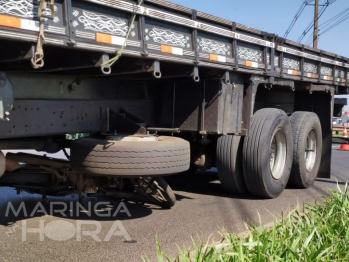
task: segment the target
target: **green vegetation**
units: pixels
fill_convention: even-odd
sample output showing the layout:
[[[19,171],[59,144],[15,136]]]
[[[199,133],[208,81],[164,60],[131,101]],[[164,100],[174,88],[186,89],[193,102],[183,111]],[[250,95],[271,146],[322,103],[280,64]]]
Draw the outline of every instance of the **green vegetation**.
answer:
[[[272,228],[265,228],[261,225],[259,226],[249,227],[248,232],[245,237],[238,237],[237,235],[225,232],[223,233],[224,239],[221,244],[196,244],[194,240],[192,250],[180,250],[176,258],[172,259],[162,252],[161,248],[157,239],[157,247],[158,261],[188,262],[191,261],[212,261],[288,261],[349,261],[349,203],[348,184],[343,191],[338,187],[338,191],[330,191],[331,197],[326,197],[321,205],[314,205],[306,204],[303,208],[302,212],[295,210],[285,218],[279,220],[275,219]]]
[[[343,136],[343,132],[339,131],[340,132],[333,131],[332,133],[332,137],[342,137]]]
[[[77,139],[89,136],[89,134],[87,133],[76,133],[74,134],[66,134],[66,139],[69,140],[77,140]]]

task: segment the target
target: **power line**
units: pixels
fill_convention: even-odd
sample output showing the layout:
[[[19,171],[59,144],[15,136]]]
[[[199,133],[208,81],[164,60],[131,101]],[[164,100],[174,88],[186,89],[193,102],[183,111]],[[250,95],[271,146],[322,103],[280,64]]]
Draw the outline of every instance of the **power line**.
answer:
[[[314,1],[315,0],[305,0],[299,9],[295,16],[290,25],[286,31],[284,35],[284,37],[285,39],[293,28],[300,15],[301,15],[307,5]]]
[[[323,23],[319,26],[319,32],[321,32],[318,36],[318,38],[322,35],[326,33],[335,27],[349,18],[349,8],[347,8],[333,17]],[[313,35],[311,34],[305,43],[307,44],[305,45],[310,45],[312,41],[312,37]]]
[[[330,19],[325,22],[321,24],[320,23],[319,29],[320,31],[320,28],[325,27],[327,26],[325,25],[329,25],[337,19],[338,19],[342,16],[349,12],[349,8],[348,8],[344,10]]]
[[[335,2],[337,0],[327,0],[326,3],[323,4],[319,12],[319,14],[317,20],[319,20],[319,19],[323,14],[329,5]],[[302,34],[299,38],[298,41],[299,44],[303,39],[313,27],[315,21],[312,21],[306,28]]]
[[[311,33],[305,43],[306,45],[310,46],[312,44],[313,40],[313,33]]]
[[[349,18],[349,14],[347,14],[347,15],[338,21],[334,23],[335,24],[329,26],[320,33],[322,34],[319,34],[319,36],[324,34],[332,29],[343,22]]]

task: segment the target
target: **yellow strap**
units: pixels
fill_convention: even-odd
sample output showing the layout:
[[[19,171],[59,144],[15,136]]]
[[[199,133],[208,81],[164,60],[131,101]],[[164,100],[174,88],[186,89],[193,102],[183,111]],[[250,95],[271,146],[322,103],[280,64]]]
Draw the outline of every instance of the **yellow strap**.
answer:
[[[38,9],[38,15],[40,19],[41,16],[45,11],[47,7],[47,5],[50,5],[51,15],[53,19],[55,15],[54,2],[56,0],[40,0],[40,3]]]
[[[118,61],[118,60],[122,55],[122,53],[126,45],[126,43],[128,39],[135,21],[136,15],[138,14],[134,13],[131,19],[130,25],[124,42],[121,48],[117,51],[115,56],[109,60],[101,64],[101,67],[105,67],[106,66],[111,67],[114,63]],[[139,7],[143,2],[143,0],[139,0],[138,5]]]
[[[50,0],[49,6],[50,4],[51,15],[53,19],[55,16],[55,11],[54,6],[55,8],[54,1],[56,0]]]
[[[34,69],[37,69],[43,67],[44,63],[43,59],[44,57],[43,45],[45,41],[44,32],[44,26],[45,18],[41,16],[44,14],[48,4],[46,0],[41,0],[39,6],[38,10],[39,22],[39,30],[37,43],[36,48],[34,55],[31,60],[32,65]],[[50,6],[51,5],[54,0],[51,0]]]
[[[40,0],[39,6],[38,9],[38,15],[39,19],[40,19],[47,6],[47,4],[46,0]]]

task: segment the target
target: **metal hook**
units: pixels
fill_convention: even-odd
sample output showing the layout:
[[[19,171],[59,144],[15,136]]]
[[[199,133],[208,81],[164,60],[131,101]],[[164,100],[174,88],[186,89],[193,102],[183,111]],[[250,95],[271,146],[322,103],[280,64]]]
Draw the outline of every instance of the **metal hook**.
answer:
[[[101,69],[102,73],[107,75],[111,74],[111,69],[110,65],[105,65],[107,66],[101,66]]]

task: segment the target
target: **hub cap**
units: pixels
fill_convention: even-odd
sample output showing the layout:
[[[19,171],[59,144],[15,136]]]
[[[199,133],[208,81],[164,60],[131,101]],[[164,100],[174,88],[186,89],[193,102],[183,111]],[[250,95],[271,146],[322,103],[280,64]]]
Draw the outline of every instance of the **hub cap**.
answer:
[[[305,154],[305,166],[308,172],[310,172],[313,170],[315,163],[317,150],[316,135],[315,131],[312,129],[308,134],[306,143]]]
[[[270,147],[270,168],[273,178],[277,180],[281,178],[282,176],[285,164],[286,163],[287,149],[286,137],[284,131],[280,129],[279,129],[274,133],[273,138]]]

